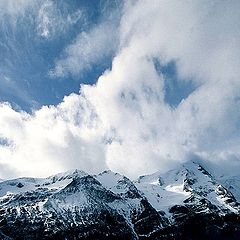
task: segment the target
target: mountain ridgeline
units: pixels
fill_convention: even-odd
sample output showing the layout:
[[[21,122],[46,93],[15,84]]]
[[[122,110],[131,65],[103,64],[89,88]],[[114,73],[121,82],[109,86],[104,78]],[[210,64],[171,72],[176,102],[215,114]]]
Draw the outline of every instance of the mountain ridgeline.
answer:
[[[197,163],[189,162],[162,175],[158,172],[154,174],[139,177],[136,181],[132,181],[126,177],[110,171],[105,171],[97,175],[90,175],[82,171],[77,170],[56,175],[46,178],[22,178],[0,182],[0,240],[47,240],[106,239],[142,240],[146,239],[191,240],[206,239],[231,240],[240,239],[240,206],[239,201],[240,189],[240,177],[228,178],[223,180],[215,179],[210,173]]]

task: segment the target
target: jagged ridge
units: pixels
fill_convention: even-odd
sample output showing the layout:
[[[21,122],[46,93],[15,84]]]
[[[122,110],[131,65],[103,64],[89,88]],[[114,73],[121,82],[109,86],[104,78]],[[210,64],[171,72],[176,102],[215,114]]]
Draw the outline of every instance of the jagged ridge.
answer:
[[[45,179],[26,178],[4,181],[0,183],[0,239],[36,239],[70,239],[204,239],[240,239],[240,206],[229,185],[229,181],[225,179],[227,184],[219,183],[208,171],[198,164],[193,162],[189,162],[177,168],[162,175],[158,172],[147,176],[142,176],[136,181],[132,181],[126,177],[110,171],[105,171],[97,175],[90,175],[82,171],[77,170],[55,175]]]

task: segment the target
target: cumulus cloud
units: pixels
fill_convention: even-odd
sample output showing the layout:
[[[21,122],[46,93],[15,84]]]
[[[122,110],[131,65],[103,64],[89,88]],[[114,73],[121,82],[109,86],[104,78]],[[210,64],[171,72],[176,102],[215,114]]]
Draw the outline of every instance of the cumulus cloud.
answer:
[[[70,168],[77,167],[90,172],[98,171],[107,168],[126,174],[131,177],[159,170],[165,171],[177,163],[196,157],[224,166],[234,166],[235,171],[239,171],[239,145],[240,139],[239,116],[240,64],[239,29],[240,15],[238,10],[240,6],[239,1],[146,1],[126,1],[118,32],[119,49],[112,63],[112,67],[101,76],[95,85],[82,85],[80,93],[67,96],[62,103],[57,106],[44,107],[31,115],[24,112],[16,112],[8,104],[1,104],[0,137],[7,139],[9,144],[3,144],[0,149],[0,163],[15,169],[19,174],[44,175]],[[78,74],[85,66],[90,66],[108,51],[106,42],[112,47],[108,37],[108,28],[100,25],[86,33],[81,33],[76,41],[66,49],[66,58],[59,59],[53,74],[62,75],[70,73]],[[176,62],[178,76],[180,80],[190,79],[200,87],[195,90],[177,106],[173,108],[165,100],[165,77],[161,70],[156,68],[154,63],[157,58],[162,67],[172,61]]]
[[[80,96],[72,95],[67,98],[63,103],[56,107],[44,107],[33,115],[30,115],[24,112],[16,112],[8,104],[4,103],[0,105],[1,117],[0,123],[1,125],[0,135],[5,143],[2,142],[0,149],[1,154],[0,161],[1,165],[10,166],[16,172],[21,175],[29,174],[35,176],[44,176],[67,169],[72,169],[78,167],[90,170],[99,171],[107,167],[104,164],[104,149],[100,147],[98,138],[92,132],[94,128],[94,120],[88,109],[85,115],[84,110],[88,106],[80,102]],[[87,129],[79,128],[79,124],[86,122],[90,122],[90,118],[93,120]],[[78,120],[80,110],[85,116]],[[81,161],[83,165],[81,167]],[[91,134],[92,138],[90,139]]]

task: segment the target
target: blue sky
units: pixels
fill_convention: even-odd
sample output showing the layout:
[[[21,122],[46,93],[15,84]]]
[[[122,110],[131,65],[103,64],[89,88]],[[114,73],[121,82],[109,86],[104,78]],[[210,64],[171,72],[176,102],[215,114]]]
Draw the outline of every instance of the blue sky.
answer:
[[[80,83],[93,84],[105,69],[111,67],[111,61],[113,56],[113,52],[106,56],[100,62],[96,62],[90,69],[86,69],[77,75],[71,75],[60,77],[51,77],[49,73],[54,66],[55,60],[64,54],[64,50],[68,45],[72,43],[80,32],[87,31],[106,19],[114,12],[115,21],[117,22],[121,12],[121,7],[119,1],[102,1],[98,0],[86,1],[80,1],[72,0],[70,1],[55,1],[53,2],[41,1],[35,6],[31,6],[22,14],[15,16],[8,14],[2,17],[0,29],[0,50],[1,54],[0,67],[1,71],[0,94],[0,100],[10,102],[14,107],[29,111],[39,108],[43,105],[56,104],[62,101],[63,97],[73,92],[79,92]],[[44,4],[46,5],[44,11],[49,13],[49,17],[46,12],[47,21],[66,21],[72,15],[73,21],[64,27],[54,25],[50,22],[46,27],[49,32],[49,36],[44,36],[39,29],[42,19],[39,20],[39,12]]]
[[[52,11],[48,18],[61,18],[64,22],[70,15],[74,15],[74,21],[64,28],[58,27],[54,30],[51,28],[57,27],[48,23],[49,36],[44,36],[39,30],[39,12],[42,6],[48,2],[43,2],[35,7],[30,8],[22,15],[17,16],[5,15],[2,19],[2,24],[0,30],[0,50],[2,58],[0,62],[1,76],[0,100],[9,102],[17,109],[21,109],[30,112],[44,105],[55,105],[61,102],[64,96],[74,93],[78,93],[80,89],[80,84],[94,84],[103,72],[111,67],[112,59],[117,50],[117,46],[105,56],[87,68],[76,74],[69,74],[62,76],[51,76],[50,72],[54,67],[56,60],[64,55],[64,51],[67,46],[72,43],[81,32],[86,32],[102,22],[113,22],[116,28],[119,23],[122,12],[122,6],[121,1],[103,1],[99,0],[85,1],[59,1],[46,5],[45,11]],[[176,106],[193,91],[194,86],[189,78],[185,83],[178,80],[175,63],[173,61],[163,66],[158,62],[155,67],[161,69],[161,74],[165,74],[167,79],[165,88],[166,92],[166,101],[172,106]]]
[[[125,1],[117,0],[71,0],[67,1],[63,0],[1,0],[0,6],[0,179],[21,176],[45,176],[59,172],[76,168],[92,173],[108,169],[122,173],[132,178],[159,170],[163,173],[176,165],[192,159],[197,159],[207,166],[214,167],[216,174],[238,174],[240,169],[240,130],[239,126],[240,112],[240,67],[240,25],[240,2],[236,0],[221,0],[172,1],[154,0],[150,1],[138,0]]]

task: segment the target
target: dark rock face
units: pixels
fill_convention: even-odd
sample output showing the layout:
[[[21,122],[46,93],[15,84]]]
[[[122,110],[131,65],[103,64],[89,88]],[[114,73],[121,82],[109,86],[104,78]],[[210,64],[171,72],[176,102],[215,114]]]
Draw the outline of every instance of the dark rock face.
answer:
[[[7,181],[0,184],[0,240],[53,240],[100,239],[133,240],[138,239],[142,240],[149,239],[156,240],[160,239],[167,240],[206,240],[210,239],[225,240],[240,240],[240,223],[239,204],[233,194],[225,187],[217,183],[210,173],[200,166],[196,168],[177,170],[176,174],[172,172],[163,178],[154,176],[141,177],[137,183],[121,175],[107,171],[93,177],[78,170],[71,173],[57,175],[46,179],[26,179]]]
[[[212,240],[216,239],[223,240],[238,240],[240,236],[240,225],[239,218],[236,214],[230,215],[232,214],[221,217],[216,214],[194,214],[190,215],[184,215],[184,217],[180,219],[176,220],[176,222],[168,227],[161,229],[157,231],[150,237],[141,239],[149,239],[156,240],[154,239],[175,240],[203,240],[201,239]]]
[[[134,229],[136,233],[139,238],[151,237],[152,233],[165,226],[167,226],[167,219],[160,215],[149,203],[146,199],[142,199],[141,201],[141,205],[142,211],[140,212],[136,212],[136,213],[132,215],[132,222],[134,226]]]
[[[94,211],[88,214],[88,215],[85,219],[82,213],[78,212],[71,213],[71,212],[66,213],[66,216],[62,217],[52,213],[50,216],[46,217],[42,216],[36,219],[32,216],[27,216],[23,214],[17,217],[11,215],[7,217],[1,218],[1,222],[0,226],[3,233],[11,239],[21,240],[26,239],[32,240],[49,239],[63,240],[67,239],[71,240],[78,239],[134,239],[133,236],[132,230],[126,223],[125,219],[120,215],[115,212],[110,212],[106,210],[103,210],[99,212]],[[73,221],[73,215],[74,213],[74,218],[83,223],[84,224],[78,225]]]

